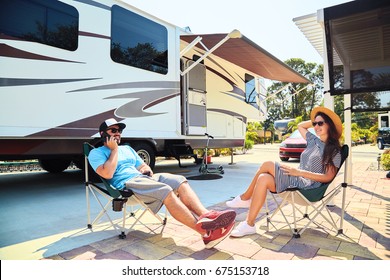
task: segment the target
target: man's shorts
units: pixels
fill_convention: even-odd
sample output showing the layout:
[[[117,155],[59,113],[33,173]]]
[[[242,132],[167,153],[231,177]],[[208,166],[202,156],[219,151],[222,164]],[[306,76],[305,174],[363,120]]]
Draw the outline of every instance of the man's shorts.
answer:
[[[163,202],[167,196],[172,190],[177,194],[177,190],[181,184],[187,181],[187,180],[184,176],[167,173],[157,173],[151,177],[144,175],[134,178],[130,180],[125,183],[125,187],[132,190],[140,200],[142,200],[155,214],[159,211],[163,204]]]

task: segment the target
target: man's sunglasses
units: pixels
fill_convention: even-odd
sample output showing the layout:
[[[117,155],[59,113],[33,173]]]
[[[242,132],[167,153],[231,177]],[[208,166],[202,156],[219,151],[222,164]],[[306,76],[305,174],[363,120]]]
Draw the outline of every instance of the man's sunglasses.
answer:
[[[324,125],[325,122],[324,121],[321,121],[317,122],[312,122],[313,127],[317,126],[316,125],[320,126],[320,127]]]
[[[109,129],[106,130],[108,131],[112,131],[110,132],[114,134],[118,132],[121,134],[122,133],[122,129],[113,128],[109,128]]]

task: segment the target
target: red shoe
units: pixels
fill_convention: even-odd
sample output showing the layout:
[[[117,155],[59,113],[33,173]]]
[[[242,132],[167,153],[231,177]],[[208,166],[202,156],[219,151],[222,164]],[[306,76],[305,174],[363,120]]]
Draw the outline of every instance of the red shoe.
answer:
[[[199,231],[205,230],[208,231],[213,230],[227,226],[234,222],[236,215],[236,211],[232,210],[219,211],[212,210],[207,213],[199,217],[198,221],[196,225],[196,229]]]
[[[212,248],[220,242],[227,237],[232,230],[235,224],[235,223],[233,220],[230,224],[225,227],[215,229],[210,231],[204,236],[203,237],[203,241],[205,245],[206,248],[208,249]]]

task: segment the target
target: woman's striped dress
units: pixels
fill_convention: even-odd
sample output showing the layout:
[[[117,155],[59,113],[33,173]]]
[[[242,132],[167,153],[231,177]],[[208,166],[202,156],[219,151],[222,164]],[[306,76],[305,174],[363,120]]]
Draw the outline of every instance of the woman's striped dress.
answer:
[[[300,157],[300,162],[299,169],[321,174],[325,174],[325,168],[323,167],[322,160],[325,144],[317,137],[310,132],[307,132],[306,137],[307,143],[307,147]],[[289,188],[294,187],[301,189],[307,189],[319,187],[322,183],[301,177],[286,175],[282,171],[278,162],[275,162],[275,174],[276,192],[279,193]],[[339,168],[341,161],[341,155],[339,151],[332,160],[335,166]]]

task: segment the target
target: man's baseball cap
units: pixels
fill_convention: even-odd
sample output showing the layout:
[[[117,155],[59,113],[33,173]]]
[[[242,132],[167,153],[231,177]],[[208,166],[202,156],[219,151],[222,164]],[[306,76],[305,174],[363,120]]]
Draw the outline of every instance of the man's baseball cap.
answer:
[[[114,118],[111,118],[106,120],[100,125],[99,129],[100,133],[102,131],[106,131],[108,127],[112,126],[113,125],[118,125],[122,130],[127,126],[123,123],[120,123],[115,120]]]

